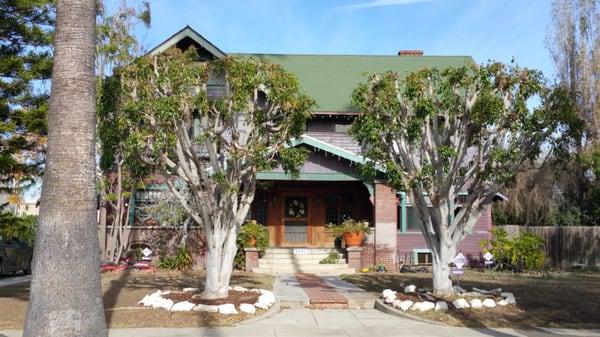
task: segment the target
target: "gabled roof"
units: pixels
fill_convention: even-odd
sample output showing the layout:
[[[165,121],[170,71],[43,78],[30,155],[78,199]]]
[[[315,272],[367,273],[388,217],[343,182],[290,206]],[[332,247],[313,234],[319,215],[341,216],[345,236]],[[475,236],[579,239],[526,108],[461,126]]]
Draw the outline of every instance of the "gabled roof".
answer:
[[[150,55],[154,55],[162,52],[171,47],[175,45],[179,42],[186,38],[190,38],[197,44],[201,47],[205,49],[217,58],[221,58],[227,56],[227,55],[212,43],[197,32],[188,25],[155,47],[146,54]]]
[[[287,70],[295,74],[299,80],[302,87],[317,103],[316,113],[325,113],[356,112],[356,107],[351,106],[351,96],[353,89],[366,80],[365,74],[372,74],[393,71],[401,75],[423,68],[440,68],[454,66],[462,66],[474,62],[471,57],[465,56],[405,56],[389,55],[385,56],[371,55],[294,55],[272,54],[242,54],[232,53],[228,55],[254,57],[267,60],[281,65]]]
[[[319,139],[312,136],[308,134],[304,134],[291,142],[291,146],[293,147],[304,144],[337,156],[358,164],[364,163],[363,157],[359,154],[348,150]]]
[[[360,83],[365,81],[365,74],[381,73],[387,71],[394,71],[402,75],[424,67],[435,68],[454,66],[460,66],[474,62],[470,56],[408,56],[386,55],[310,55],[225,53],[189,26],[186,26],[150,51],[150,56],[190,39],[218,59],[228,55],[260,58],[279,64],[297,76],[303,89],[316,101],[317,107],[315,113],[334,114],[356,113],[356,107],[351,106],[351,95],[353,90]]]

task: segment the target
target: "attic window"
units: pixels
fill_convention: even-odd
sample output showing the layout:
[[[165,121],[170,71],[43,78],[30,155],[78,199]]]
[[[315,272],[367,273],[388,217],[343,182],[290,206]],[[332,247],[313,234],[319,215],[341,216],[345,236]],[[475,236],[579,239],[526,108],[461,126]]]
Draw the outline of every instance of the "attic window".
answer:
[[[256,104],[262,109],[266,108],[268,102],[267,101],[267,97],[265,92],[261,90],[258,90],[257,96],[257,100]]]

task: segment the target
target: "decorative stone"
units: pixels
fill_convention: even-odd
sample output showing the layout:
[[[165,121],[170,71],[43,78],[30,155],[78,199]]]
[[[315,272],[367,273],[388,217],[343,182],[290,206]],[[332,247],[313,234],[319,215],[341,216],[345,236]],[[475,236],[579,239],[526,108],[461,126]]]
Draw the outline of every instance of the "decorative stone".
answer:
[[[409,285],[404,288],[404,293],[415,293],[417,289],[418,288],[414,285]]]
[[[188,301],[182,301],[184,302],[179,302],[175,304],[171,307],[170,311],[190,311],[196,306],[195,304]]]
[[[163,298],[161,297],[152,303],[152,308],[162,308],[168,310],[170,310],[174,303],[172,300]]]
[[[262,302],[259,301],[259,302],[254,303],[254,306],[261,309],[269,309],[269,307],[270,307],[268,303]]]
[[[422,301],[424,302],[418,302],[413,304],[411,308],[411,310],[417,310],[421,312],[422,312],[434,309],[435,308],[435,304],[432,302],[426,301]]]
[[[514,293],[508,292],[502,292],[501,295],[506,301],[509,304],[516,304],[516,300],[513,294]]]
[[[184,288],[183,291],[186,292],[200,292],[201,290],[200,288],[188,287],[189,288]]]
[[[246,303],[242,303],[239,308],[241,312],[246,313],[252,314],[256,312],[256,308],[254,305]]]
[[[402,311],[406,311],[413,306],[414,302],[409,300],[400,301],[400,302],[398,306]]]
[[[193,308],[193,311],[199,311],[214,312],[218,312],[219,306],[215,305],[211,305],[199,304]]]
[[[501,306],[505,306],[509,304],[508,303],[505,299],[502,299],[498,301],[497,304]]]
[[[397,292],[390,289],[386,289],[382,291],[381,297],[388,297],[392,295],[394,295],[395,296]]]
[[[251,289],[248,291],[256,293],[260,293],[261,292],[260,289]]]
[[[274,294],[270,292],[268,293],[264,293],[259,296],[258,301],[259,302],[264,302],[268,304],[269,306],[275,303],[275,296],[273,295]]]
[[[492,308],[496,307],[496,302],[492,299],[488,298],[484,300],[483,299],[482,305],[487,308]]]
[[[396,295],[391,295],[393,296],[384,297],[384,303],[389,304],[393,303],[396,299]]]
[[[437,301],[435,304],[435,311],[447,311],[448,309],[448,303],[444,301]]]
[[[233,289],[235,291],[245,292],[249,290],[248,289],[244,287],[240,286],[234,286]]]
[[[218,312],[221,314],[229,315],[230,314],[238,314],[238,312],[235,307],[234,304],[229,303],[227,304],[223,304],[218,306]]]
[[[477,299],[472,299],[470,303],[471,308],[476,309],[482,308],[483,307],[482,302],[481,300],[476,298]]]
[[[402,302],[399,300],[394,300],[391,304],[394,308],[398,308],[400,303]]]
[[[460,299],[457,299],[452,302],[453,306],[457,309],[465,309],[470,307],[469,303],[463,298],[458,298]]]
[[[161,298],[161,292],[159,289],[158,291],[149,295],[147,295],[140,301],[137,303],[140,305],[146,306],[146,307],[154,305],[152,304]]]

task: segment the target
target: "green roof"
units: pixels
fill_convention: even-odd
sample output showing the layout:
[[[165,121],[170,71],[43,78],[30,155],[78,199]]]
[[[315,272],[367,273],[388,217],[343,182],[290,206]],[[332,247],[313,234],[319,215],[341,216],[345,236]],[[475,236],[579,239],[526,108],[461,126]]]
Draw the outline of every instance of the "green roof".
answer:
[[[460,66],[473,62],[472,58],[465,56],[387,56],[365,55],[296,55],[274,54],[254,54],[226,53],[231,56],[240,56],[262,58],[281,65],[287,70],[295,74],[306,92],[317,102],[317,112],[341,112],[356,111],[351,105],[350,99],[352,91],[361,82],[366,80],[365,74],[381,73],[389,70],[397,72],[401,75],[419,69],[427,67],[432,68],[440,68],[452,66]]]

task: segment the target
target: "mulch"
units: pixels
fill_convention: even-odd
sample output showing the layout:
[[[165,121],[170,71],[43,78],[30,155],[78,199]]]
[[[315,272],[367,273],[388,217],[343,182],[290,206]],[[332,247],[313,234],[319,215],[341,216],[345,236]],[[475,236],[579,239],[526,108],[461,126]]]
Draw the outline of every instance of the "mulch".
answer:
[[[199,298],[198,294],[191,292],[172,292],[166,295],[163,295],[162,297],[173,300],[175,303],[179,302],[188,301],[195,304],[216,305],[226,304],[230,303],[235,305],[238,308],[240,304],[245,303],[252,304],[256,303],[258,299],[261,294],[256,292],[248,291],[242,291],[230,290],[228,298],[220,299],[203,299]]]

